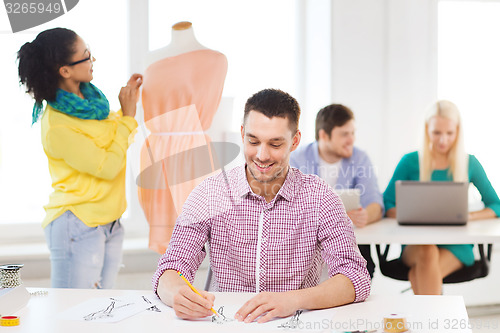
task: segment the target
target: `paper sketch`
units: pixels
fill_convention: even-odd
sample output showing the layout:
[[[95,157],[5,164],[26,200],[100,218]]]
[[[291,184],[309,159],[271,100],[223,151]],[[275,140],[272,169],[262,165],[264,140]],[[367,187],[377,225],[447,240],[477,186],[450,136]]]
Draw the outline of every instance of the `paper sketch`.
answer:
[[[156,305],[152,304],[150,300],[144,296],[142,296],[143,300],[147,303],[153,305],[146,310],[156,312],[161,312],[161,311]]]
[[[66,310],[60,314],[61,319],[66,320],[70,320],[100,322],[117,322],[124,319],[156,306],[145,297],[140,295],[136,295],[132,296],[108,297],[91,299]]]
[[[295,314],[288,320],[278,326],[278,328],[291,329],[295,329],[300,327],[302,323],[299,319],[300,315],[302,314],[303,310],[297,310]]]
[[[227,318],[224,314],[224,306],[221,306],[216,312],[220,315],[218,316],[214,314],[212,317],[212,322],[219,324],[224,324],[224,323],[233,321],[236,319],[231,318]]]
[[[258,323],[255,321],[251,323],[241,322],[235,319],[235,314],[247,300],[251,298],[254,294],[247,294],[235,296],[230,293],[216,294],[214,309],[221,315],[217,319],[214,315],[204,318],[192,320],[184,320],[177,317],[173,309],[168,308],[163,311],[168,315],[173,317],[172,326],[173,332],[176,329],[193,332],[253,332],[251,331],[282,332],[290,331],[299,332],[318,332],[318,324],[328,323],[334,318],[336,310],[335,308],[314,311],[300,310],[296,311],[293,316],[282,318],[276,318],[265,323]]]
[[[122,301],[114,299],[115,298],[109,298],[110,303],[107,307],[98,311],[90,313],[84,316],[83,319],[86,321],[92,321],[107,318],[112,318],[115,316],[119,309],[132,305],[134,304],[132,303],[123,303]]]
[[[300,327],[302,323],[299,318],[303,311],[304,310],[297,310],[295,314],[287,320],[283,322],[279,325],[276,327],[279,329],[296,329]],[[234,321],[236,319],[228,318],[224,315],[224,306],[222,306],[217,310],[216,311],[218,312],[219,316],[218,316],[214,314],[211,318],[212,322],[215,323],[220,324],[224,324],[228,322]]]

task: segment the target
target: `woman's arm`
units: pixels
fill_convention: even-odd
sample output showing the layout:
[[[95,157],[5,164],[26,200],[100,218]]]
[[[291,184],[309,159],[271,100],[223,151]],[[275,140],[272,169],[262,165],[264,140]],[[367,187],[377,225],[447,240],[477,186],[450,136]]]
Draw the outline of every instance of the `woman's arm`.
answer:
[[[129,136],[137,127],[137,122],[134,118],[139,88],[142,83],[142,75],[138,74],[133,74],[129,80],[126,87],[123,87],[119,97],[124,117],[118,119],[116,127],[109,125],[109,131],[114,131],[113,136],[108,145],[101,144],[97,144],[95,139],[93,138],[80,128],[75,128],[74,124],[70,121],[66,122],[64,119],[56,125],[50,127],[42,139],[42,143],[46,152],[55,158],[64,160],[70,166],[74,169],[91,175],[95,177],[107,180],[111,180],[115,178],[122,169],[126,161],[126,153],[129,146]]]
[[[485,209],[475,212],[469,214],[469,220],[485,219],[500,216],[500,200],[495,190],[491,184],[480,162],[473,155],[469,155],[469,170],[470,180],[476,187],[481,195],[481,199],[485,205]]]
[[[396,181],[401,180],[419,180],[419,173],[418,152],[413,152],[403,156],[397,166],[390,181],[389,182],[387,187],[383,194],[385,208],[387,217],[396,217],[396,194],[395,185]]]
[[[387,209],[386,215],[387,217],[392,218],[396,218],[396,207],[394,207],[392,208],[388,210]]]
[[[489,219],[497,217],[496,213],[491,209],[490,208],[486,208],[479,211],[477,211],[469,212],[468,216],[468,220],[470,221],[475,220]]]

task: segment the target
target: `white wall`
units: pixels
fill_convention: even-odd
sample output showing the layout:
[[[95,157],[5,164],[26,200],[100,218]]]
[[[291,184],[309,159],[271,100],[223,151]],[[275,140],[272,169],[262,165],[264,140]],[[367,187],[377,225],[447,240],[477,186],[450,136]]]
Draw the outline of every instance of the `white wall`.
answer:
[[[385,1],[366,1],[360,0],[348,1],[334,0],[332,8],[332,73],[332,90],[333,102],[343,104],[351,108],[356,116],[357,136],[356,145],[367,151],[380,177],[384,163],[386,139],[384,134],[388,130],[384,127],[388,125],[384,118],[387,107],[387,79],[388,69],[386,65],[387,47],[387,5]],[[384,182],[380,182],[382,190]]]
[[[304,142],[314,141],[314,120],[318,109],[331,103],[339,103],[349,106],[355,114],[357,129],[357,145],[368,152],[378,173],[380,189],[384,190],[400,157],[407,152],[417,149],[422,128],[423,110],[436,99],[437,86],[436,53],[437,0],[321,0],[317,1],[302,1],[304,9],[301,15],[304,27],[301,33],[303,40],[302,61],[299,69],[302,94],[298,97],[302,107],[301,126]]]
[[[332,5],[332,61],[331,65],[332,101],[350,106],[356,115],[357,131],[357,145],[367,151],[378,171],[381,190],[384,189],[398,161],[403,154],[417,148],[418,138],[421,131],[422,110],[436,98],[435,34],[433,29],[436,25],[435,0],[379,0],[375,1],[357,0],[333,0]]]

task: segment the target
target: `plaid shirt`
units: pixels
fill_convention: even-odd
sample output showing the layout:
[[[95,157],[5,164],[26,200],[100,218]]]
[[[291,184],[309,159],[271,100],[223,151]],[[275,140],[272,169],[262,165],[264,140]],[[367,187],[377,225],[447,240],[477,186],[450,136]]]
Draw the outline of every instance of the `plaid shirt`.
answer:
[[[259,292],[264,291],[279,292],[313,287],[319,284],[323,261],[327,264],[329,277],[342,274],[349,278],[354,286],[356,294],[355,302],[366,300],[370,291],[370,280],[366,267],[366,262],[358,251],[352,225],[339,198],[318,176],[302,174],[298,169],[290,168],[283,185],[273,200],[267,203],[263,197],[252,192],[247,180],[244,166],[240,166],[207,179],[194,189],[185,203],[181,214],[177,220],[170,243],[164,255],[160,258],[157,270],[153,277],[153,287],[156,292],[159,278],[166,269],[179,270],[191,282],[206,254],[205,245],[207,241],[210,249],[210,266],[213,273],[211,290],[223,292]]]

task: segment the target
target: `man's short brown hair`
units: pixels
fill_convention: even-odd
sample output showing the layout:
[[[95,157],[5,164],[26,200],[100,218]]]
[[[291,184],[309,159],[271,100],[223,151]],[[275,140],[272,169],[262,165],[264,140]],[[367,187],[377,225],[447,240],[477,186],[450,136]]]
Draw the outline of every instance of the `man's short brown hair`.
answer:
[[[256,93],[248,99],[245,105],[243,123],[245,124],[246,119],[250,111],[256,111],[262,113],[268,118],[279,117],[288,119],[290,128],[293,134],[295,134],[298,128],[300,113],[300,108],[296,99],[287,93],[277,89],[265,89]]]
[[[331,132],[334,127],[340,127],[346,124],[350,120],[354,119],[354,115],[352,111],[347,107],[343,105],[339,104],[331,104],[321,109],[318,113],[316,117],[315,137],[317,142],[319,139],[319,132],[322,128],[327,134],[329,138],[331,136]]]

